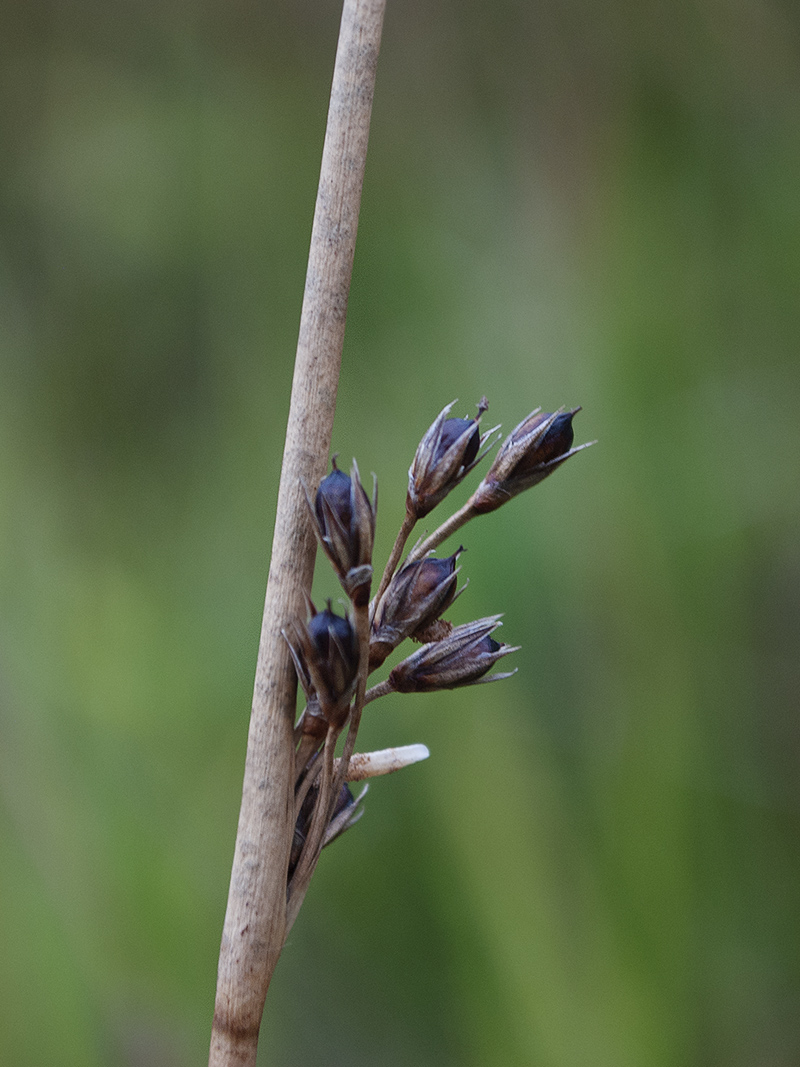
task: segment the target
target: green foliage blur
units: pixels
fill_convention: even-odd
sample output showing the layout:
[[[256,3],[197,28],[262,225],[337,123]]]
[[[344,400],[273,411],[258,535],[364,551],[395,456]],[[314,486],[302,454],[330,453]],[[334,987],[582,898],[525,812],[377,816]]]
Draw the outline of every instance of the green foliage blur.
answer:
[[[470,415],[483,392],[507,431],[536,406],[581,405],[575,440],[600,440],[540,486],[460,533],[469,588],[451,611],[456,623],[501,611],[519,672],[507,682],[442,695],[388,698],[368,709],[359,747],[426,742],[430,761],[373,784],[361,824],[326,852],[269,992],[260,1062],[289,1067],[790,1067],[800,1062],[800,551],[800,375],[800,15],[787,0],[562,1],[388,0],[333,449],[380,476],[378,559],[385,559],[402,515],[407,469],[420,435],[448,400]],[[1,2],[0,17],[0,1060],[16,1067],[185,1067],[205,1061],[240,792],[251,692],[304,275],[339,15],[339,0]],[[341,595],[321,562],[314,595]]]

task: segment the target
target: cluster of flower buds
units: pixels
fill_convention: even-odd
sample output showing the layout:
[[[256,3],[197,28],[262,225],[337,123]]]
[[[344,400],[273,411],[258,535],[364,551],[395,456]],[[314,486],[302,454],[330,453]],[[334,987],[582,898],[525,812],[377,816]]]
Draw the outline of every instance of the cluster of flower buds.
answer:
[[[295,620],[290,625],[289,632],[283,632],[291,653],[299,680],[305,694],[308,704],[304,718],[304,732],[323,738],[330,724],[339,729],[346,719],[356,684],[359,658],[355,632],[350,619],[333,613],[329,600],[327,609],[318,612],[309,598],[310,620],[306,623]]]
[[[320,543],[334,568],[347,595],[356,606],[365,606],[369,600],[372,575],[372,555],[374,540],[377,502],[377,481],[374,484],[372,504],[361,482],[357,464],[353,461],[350,476],[339,470],[333,457],[332,471],[320,484],[314,502],[308,501],[314,518],[314,527]]]
[[[407,637],[421,641],[431,640],[436,634],[432,627],[452,604],[457,595],[457,577],[460,569],[455,563],[463,550],[461,546],[452,556],[442,559],[431,557],[407,564],[395,575],[377,606],[372,622],[369,664],[371,670],[380,666],[394,649]]]
[[[459,550],[442,559],[430,554],[468,520],[494,509],[542,480],[585,446],[573,447],[572,419],[580,408],[543,413],[538,408],[507,436],[489,470],[467,503],[411,551],[403,566],[396,570],[413,525],[428,514],[470,473],[492,445],[488,443],[497,427],[481,435],[479,424],[488,404],[484,397],[473,420],[449,417],[453,404],[446,405],[421,440],[410,468],[405,516],[373,604],[369,606],[378,483],[370,503],[354,460],[349,477],[334,464],[313,498],[307,496],[318,538],[352,604],[352,618],[336,615],[330,607],[318,613],[311,602],[308,622],[292,622],[285,633],[308,705],[296,729],[297,789],[308,789],[297,819],[290,872],[298,866],[309,832],[315,849],[351,825],[360,812],[343,778],[367,777],[389,772],[428,756],[424,745],[351,756],[363,704],[387,693],[424,693],[490,682],[509,677],[515,671],[490,673],[498,661],[518,648],[496,641],[493,635],[501,624],[499,614],[454,627],[444,616],[458,595]],[[406,638],[420,642],[421,647],[391,669],[387,678],[365,693],[365,678],[358,673],[375,671]],[[335,760],[333,743],[347,721],[352,725],[341,760]],[[322,781],[330,791],[322,798],[317,761],[324,741]],[[310,867],[303,862],[303,878]]]
[[[422,438],[409,471],[409,480],[406,506],[408,513],[419,519],[427,515],[473,469],[488,450],[485,446],[497,427],[481,436],[479,426],[482,415],[489,408],[485,396],[478,405],[478,414],[474,419],[447,418],[456,401],[445,407]]]

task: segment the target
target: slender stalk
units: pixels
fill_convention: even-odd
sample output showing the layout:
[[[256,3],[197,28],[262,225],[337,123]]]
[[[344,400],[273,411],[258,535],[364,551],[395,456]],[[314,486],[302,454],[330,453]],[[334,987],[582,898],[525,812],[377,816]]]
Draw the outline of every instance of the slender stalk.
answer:
[[[261,1019],[269,983],[284,942],[286,931],[286,880],[294,823],[294,765],[293,726],[296,680],[291,658],[280,632],[288,619],[304,611],[303,595],[312,583],[315,543],[301,484],[317,485],[323,476],[329,455],[378,55],[386,0],[344,0],[309,258],[276,515],[275,528],[257,663],[239,822],[219,962],[209,1067],[254,1067]]]
[[[403,522],[397,536],[390,555],[385,567],[378,590],[373,601],[373,608],[376,609],[394,574],[406,543],[417,520],[415,515],[407,509]]]
[[[320,746],[320,741],[318,738],[304,735],[301,740],[295,754],[295,782],[297,783],[303,775],[309,761]]]
[[[366,684],[369,668],[369,642],[370,634],[369,605],[354,605],[354,617],[359,649],[359,672],[349,726],[337,772],[334,779],[332,803],[334,802],[346,777],[350,759],[353,753],[365,700]]]
[[[364,702],[365,705],[380,697],[395,692],[388,679],[378,683],[366,691]]]
[[[316,781],[322,768],[322,760],[318,758],[306,769],[306,772],[296,787],[295,798],[295,821],[296,821],[308,792],[311,787]]]
[[[477,514],[473,508],[472,497],[462,507],[440,526],[427,538],[416,545],[409,554],[407,562],[412,562],[420,559],[436,548]]]

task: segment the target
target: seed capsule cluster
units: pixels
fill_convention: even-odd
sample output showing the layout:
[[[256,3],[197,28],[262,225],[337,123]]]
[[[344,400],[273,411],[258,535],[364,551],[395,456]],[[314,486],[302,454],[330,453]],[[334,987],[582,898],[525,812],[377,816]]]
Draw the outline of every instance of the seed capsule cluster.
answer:
[[[443,617],[463,590],[457,588],[462,547],[443,559],[432,555],[439,545],[474,517],[493,511],[520,493],[537,484],[587,445],[573,447],[572,419],[581,408],[545,413],[535,409],[505,438],[487,472],[468,502],[400,561],[413,526],[432,511],[481,461],[496,441],[497,426],[482,434],[479,423],[489,404],[482,397],[474,419],[451,417],[454,401],[441,411],[419,443],[409,471],[405,517],[375,596],[370,604],[373,573],[372,561],[377,507],[377,481],[370,501],[354,460],[349,476],[332,461],[332,469],[308,501],[316,535],[347,596],[350,610],[339,616],[329,605],[319,612],[308,597],[308,618],[289,620],[284,632],[307,704],[296,725],[296,824],[290,869],[289,893],[304,893],[322,846],[353,824],[362,812],[346,783],[363,705],[389,693],[424,693],[495,681],[515,672],[490,673],[499,660],[518,649],[497,641],[493,636],[501,624],[499,614],[456,626]],[[370,753],[359,757],[359,778],[394,770],[427,755],[423,745],[393,751],[390,759]],[[366,690],[366,679],[408,638],[422,645],[390,670],[386,680]],[[336,740],[348,728],[341,759],[334,761]]]

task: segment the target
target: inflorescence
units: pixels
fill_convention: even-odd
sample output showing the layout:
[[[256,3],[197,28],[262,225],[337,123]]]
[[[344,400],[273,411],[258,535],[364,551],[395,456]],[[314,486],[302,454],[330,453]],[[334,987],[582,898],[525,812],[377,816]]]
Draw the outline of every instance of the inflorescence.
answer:
[[[308,620],[291,619],[283,632],[307,703],[295,727],[295,828],[289,868],[289,896],[302,900],[322,847],[352,825],[362,813],[360,805],[367,787],[354,799],[347,783],[401,768],[428,756],[424,746],[415,745],[352,757],[363,705],[388,693],[421,693],[501,680],[515,671],[490,673],[501,658],[518,649],[492,637],[501,624],[499,614],[455,627],[442,617],[465,587],[457,588],[461,547],[449,557],[435,558],[432,551],[473,517],[489,512],[538,483],[588,444],[575,447],[572,421],[579,408],[548,413],[535,410],[506,437],[484,477],[465,505],[410,551],[403,565],[398,566],[411,531],[475,468],[497,441],[498,426],[481,434],[480,421],[489,404],[482,398],[473,419],[450,417],[455,401],[444,408],[422,438],[410,467],[405,516],[375,596],[370,600],[377,501],[377,479],[370,500],[354,460],[349,476],[332,461],[332,471],[322,481],[313,497],[305,490],[316,535],[349,600],[349,612],[340,616],[328,606],[319,612],[308,597]],[[366,680],[408,638],[421,646],[391,670],[386,680],[366,690]],[[348,727],[341,758],[335,759],[336,742]]]

